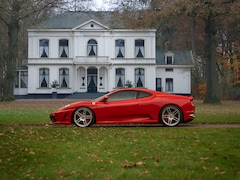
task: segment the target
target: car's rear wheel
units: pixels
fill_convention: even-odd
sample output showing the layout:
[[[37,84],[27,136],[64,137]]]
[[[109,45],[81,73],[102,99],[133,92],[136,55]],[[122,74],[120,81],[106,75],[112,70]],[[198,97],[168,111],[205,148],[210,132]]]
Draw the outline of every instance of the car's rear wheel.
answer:
[[[160,115],[160,119],[161,123],[162,123],[167,126],[172,127],[178,125],[181,121],[183,117],[181,110],[176,106],[174,105],[167,105],[169,106],[165,106],[161,111]]]
[[[74,112],[73,117],[73,122],[74,122],[76,126],[81,127],[87,127],[91,125],[95,122],[95,118],[94,114],[91,109],[90,109],[86,107],[81,107],[79,108]]]

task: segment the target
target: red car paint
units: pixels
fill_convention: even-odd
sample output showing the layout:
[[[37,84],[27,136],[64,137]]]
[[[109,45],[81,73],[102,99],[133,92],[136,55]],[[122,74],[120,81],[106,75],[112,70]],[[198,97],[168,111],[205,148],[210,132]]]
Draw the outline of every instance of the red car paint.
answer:
[[[148,124],[162,123],[168,126],[174,126],[183,123],[191,121],[194,119],[194,115],[195,107],[193,103],[193,97],[175,95],[142,88],[120,88],[122,89],[117,89],[103,96],[91,101],[83,101],[75,102],[65,106],[57,110],[50,114],[50,118],[53,124],[71,124],[74,122],[77,126],[84,127],[89,126],[93,124],[139,124],[143,123]],[[85,107],[84,110],[78,111],[80,107]],[[89,111],[85,111],[86,107]]]

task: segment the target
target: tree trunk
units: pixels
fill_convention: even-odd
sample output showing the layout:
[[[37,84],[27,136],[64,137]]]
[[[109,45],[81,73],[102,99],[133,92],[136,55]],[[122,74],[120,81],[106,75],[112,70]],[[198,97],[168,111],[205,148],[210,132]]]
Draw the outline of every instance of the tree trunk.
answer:
[[[216,41],[215,37],[216,33],[215,26],[215,21],[214,19],[210,14],[205,22],[205,28],[206,42],[205,46],[206,54],[206,92],[205,96],[204,103],[215,104],[219,104],[220,102],[218,95],[218,89],[217,72],[217,68],[216,45]]]
[[[6,101],[14,100],[14,87],[15,73],[16,63],[18,48],[18,38],[19,26],[18,21],[13,19],[13,21],[9,24],[8,25],[8,38],[9,43],[8,52],[6,63],[7,67],[5,80],[4,84],[3,99]]]

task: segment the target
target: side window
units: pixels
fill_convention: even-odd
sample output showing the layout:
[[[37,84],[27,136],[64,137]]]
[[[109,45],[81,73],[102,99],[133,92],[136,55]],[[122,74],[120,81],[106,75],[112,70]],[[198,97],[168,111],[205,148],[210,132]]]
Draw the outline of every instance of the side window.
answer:
[[[127,100],[136,99],[137,92],[135,91],[129,90],[125,90],[127,91],[123,91],[117,92],[109,96],[108,101],[110,102],[114,101]]]
[[[145,92],[139,91],[138,93],[138,97],[136,98],[143,98],[151,96],[152,94]]]

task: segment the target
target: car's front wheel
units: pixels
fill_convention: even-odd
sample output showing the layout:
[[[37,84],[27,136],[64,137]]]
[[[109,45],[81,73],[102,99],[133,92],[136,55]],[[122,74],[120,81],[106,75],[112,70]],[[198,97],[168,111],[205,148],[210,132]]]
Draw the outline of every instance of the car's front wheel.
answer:
[[[182,113],[180,109],[177,106],[173,105],[167,105],[169,106],[165,106],[161,111],[160,115],[160,119],[161,123],[165,124],[164,125],[172,127],[178,125],[181,121],[183,117],[182,118]]]
[[[93,114],[92,110],[86,107],[81,107],[79,108],[74,112],[73,117],[73,122],[74,122],[76,126],[81,127],[86,127],[92,125],[94,123],[95,119],[94,112]]]

